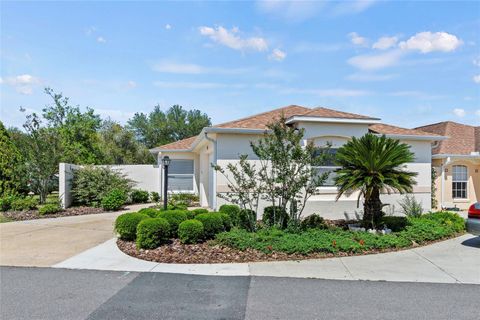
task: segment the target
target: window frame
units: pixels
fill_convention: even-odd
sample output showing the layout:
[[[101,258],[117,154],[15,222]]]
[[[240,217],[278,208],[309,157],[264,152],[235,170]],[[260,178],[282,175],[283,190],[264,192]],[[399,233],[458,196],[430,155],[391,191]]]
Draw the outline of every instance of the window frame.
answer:
[[[468,184],[469,180],[468,171],[468,167],[465,165],[452,165],[452,185],[451,183],[452,191],[452,199],[457,200],[464,200],[469,199],[468,192]],[[465,169],[465,180],[458,179],[457,174],[463,176],[463,172],[457,172],[458,168],[462,168],[462,170]],[[464,196],[463,198],[463,194],[464,192]]]
[[[195,173],[196,175],[195,168],[195,160],[193,159],[171,159],[172,163],[174,161],[191,161],[192,163],[192,173],[185,174],[183,173],[171,173],[170,169],[171,163],[169,167],[168,178],[169,182],[167,191],[170,193],[196,193],[195,180]],[[172,190],[171,187],[170,180],[171,182],[172,177],[191,177],[192,179],[192,189],[188,190],[189,189],[184,189],[180,190],[180,189],[176,190]]]
[[[335,165],[322,165],[320,166],[312,166],[313,169],[325,169],[330,170],[331,174],[330,172],[328,179],[327,177],[328,180],[334,172],[332,172],[338,169],[342,167],[341,166]],[[332,181],[332,184],[324,184],[316,188],[319,189],[326,189],[337,188],[337,187]],[[324,149],[335,150],[335,156],[340,147],[332,147],[320,146],[316,146],[316,149]]]

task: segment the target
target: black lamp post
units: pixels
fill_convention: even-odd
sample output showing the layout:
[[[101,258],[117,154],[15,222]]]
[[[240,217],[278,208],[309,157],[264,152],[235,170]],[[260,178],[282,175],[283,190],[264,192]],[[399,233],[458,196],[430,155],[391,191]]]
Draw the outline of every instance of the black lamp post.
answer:
[[[169,157],[168,156],[164,156],[162,159],[162,163],[164,170],[164,183],[163,194],[164,210],[167,210],[167,202],[168,186],[168,168],[170,164],[171,161]]]

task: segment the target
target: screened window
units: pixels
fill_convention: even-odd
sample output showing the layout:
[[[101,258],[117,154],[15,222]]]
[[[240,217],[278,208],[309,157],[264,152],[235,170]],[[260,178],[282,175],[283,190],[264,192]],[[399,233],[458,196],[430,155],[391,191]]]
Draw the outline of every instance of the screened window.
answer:
[[[338,150],[337,148],[319,148],[315,151],[314,156],[322,160],[318,165],[314,167],[315,174],[317,177],[321,176],[326,173],[328,173],[328,177],[322,186],[335,186],[334,181],[335,175],[334,171],[340,167],[335,165],[335,160],[336,154]]]
[[[168,180],[168,190],[171,191],[183,192],[186,191],[194,191],[194,160],[172,159],[168,169],[169,169]]]
[[[467,187],[468,179],[467,166],[458,165],[457,166],[453,166],[452,171],[452,198],[466,199],[467,197]]]

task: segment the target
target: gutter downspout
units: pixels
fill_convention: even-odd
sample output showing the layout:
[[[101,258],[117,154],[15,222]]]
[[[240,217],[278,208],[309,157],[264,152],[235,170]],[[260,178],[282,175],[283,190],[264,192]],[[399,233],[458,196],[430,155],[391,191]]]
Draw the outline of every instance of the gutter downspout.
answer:
[[[444,193],[445,185],[444,187],[445,181],[444,183],[445,177],[445,167],[450,164],[452,158],[448,157],[445,163],[442,164],[441,169],[442,170],[441,177],[441,209],[445,208],[444,207]]]
[[[216,193],[217,187],[217,176],[216,172],[213,168],[212,171],[213,172],[212,179],[212,201],[211,206],[214,211],[218,210],[217,209],[217,198],[217,191]],[[213,163],[210,163],[216,166],[217,164],[217,140],[209,137],[207,132],[205,132],[205,136],[206,140],[212,142],[214,150],[213,151]]]

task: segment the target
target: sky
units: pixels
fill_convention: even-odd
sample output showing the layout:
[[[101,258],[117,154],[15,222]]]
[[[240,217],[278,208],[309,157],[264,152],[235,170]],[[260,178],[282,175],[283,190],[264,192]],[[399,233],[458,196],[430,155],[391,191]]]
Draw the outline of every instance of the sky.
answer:
[[[6,126],[21,127],[26,115],[18,110],[20,106],[31,112],[38,112],[51,101],[44,91],[44,87],[50,87],[70,98],[72,104],[95,109],[99,115],[124,123],[137,112],[150,112],[158,103],[164,111],[175,104],[207,113],[215,124],[292,104],[314,107],[320,106],[377,117],[386,123],[409,128],[447,120],[480,125],[480,1],[411,1],[333,1],[301,2],[297,1],[175,2],[11,2],[1,1],[0,96],[0,117]]]

